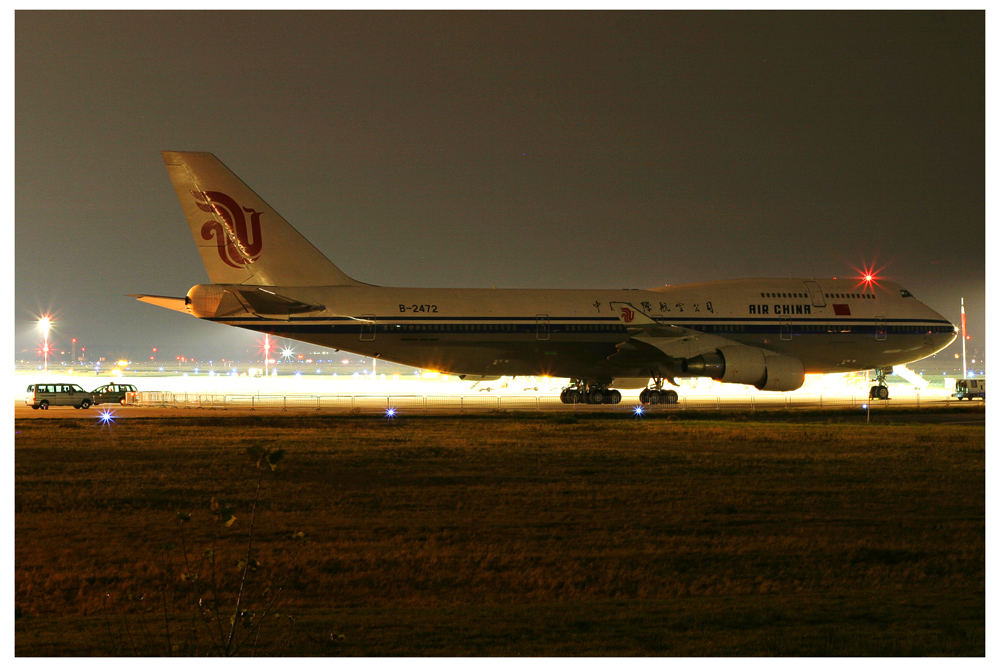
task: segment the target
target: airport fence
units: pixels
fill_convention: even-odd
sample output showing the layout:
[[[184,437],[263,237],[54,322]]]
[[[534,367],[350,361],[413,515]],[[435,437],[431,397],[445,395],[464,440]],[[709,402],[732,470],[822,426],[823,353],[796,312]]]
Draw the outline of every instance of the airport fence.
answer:
[[[390,410],[396,414],[466,413],[534,411],[565,411],[570,412],[593,411],[634,413],[639,404],[635,397],[627,397],[615,405],[563,404],[556,395],[370,395],[190,393],[189,392],[137,392],[135,405],[159,407],[285,411],[289,410],[355,414],[383,414]],[[774,396],[702,395],[681,396],[676,404],[641,406],[643,413],[697,410],[733,410],[862,409],[875,410],[897,407],[917,408],[955,404],[957,400],[945,394],[922,395],[918,392],[874,402],[864,395],[842,396],[780,394]]]

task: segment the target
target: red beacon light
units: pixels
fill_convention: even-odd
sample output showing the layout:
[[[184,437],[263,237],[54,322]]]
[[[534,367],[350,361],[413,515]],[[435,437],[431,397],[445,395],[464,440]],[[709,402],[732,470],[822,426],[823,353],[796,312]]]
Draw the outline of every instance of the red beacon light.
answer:
[[[870,266],[865,264],[862,269],[858,269],[858,281],[857,286],[863,291],[868,291],[873,292],[875,287],[879,286],[879,276],[880,270],[875,268],[874,265]]]

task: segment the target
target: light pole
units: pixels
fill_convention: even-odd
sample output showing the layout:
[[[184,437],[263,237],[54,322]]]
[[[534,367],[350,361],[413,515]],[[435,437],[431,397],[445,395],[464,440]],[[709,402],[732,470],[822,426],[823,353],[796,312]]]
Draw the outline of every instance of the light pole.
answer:
[[[964,296],[961,300],[961,317],[962,333],[961,331],[962,339],[962,361],[963,369],[962,378],[967,379],[966,350],[966,342],[967,338],[966,327],[966,314],[964,302]]]
[[[37,325],[43,336],[43,348],[42,348],[44,360],[44,372],[47,373],[47,361],[49,349],[48,337],[52,322],[51,317],[47,315],[44,315],[38,320]]]
[[[264,377],[267,377],[270,371],[269,367],[270,359],[270,343],[269,334],[265,332],[265,360]]]

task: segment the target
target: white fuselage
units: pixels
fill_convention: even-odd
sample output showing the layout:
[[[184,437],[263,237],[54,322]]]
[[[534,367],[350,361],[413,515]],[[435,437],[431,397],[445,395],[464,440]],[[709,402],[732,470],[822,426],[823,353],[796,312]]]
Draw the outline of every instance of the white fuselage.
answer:
[[[322,309],[298,315],[265,318],[249,313],[235,313],[206,319],[410,365],[464,375],[544,375],[585,378],[648,377],[657,370],[655,361],[631,362],[614,357],[620,343],[629,337],[626,327],[609,304],[627,302],[660,325],[674,325],[802,360],[805,372],[840,372],[886,367],[922,359],[949,345],[956,335],[954,325],[893,283],[882,281],[879,286],[862,289],[846,280],[787,279],[744,279],[662,287],[649,290],[614,290],[438,289],[361,286],[325,287],[272,287],[277,294],[309,304],[320,304]],[[660,370],[667,376],[682,374],[663,366]]]

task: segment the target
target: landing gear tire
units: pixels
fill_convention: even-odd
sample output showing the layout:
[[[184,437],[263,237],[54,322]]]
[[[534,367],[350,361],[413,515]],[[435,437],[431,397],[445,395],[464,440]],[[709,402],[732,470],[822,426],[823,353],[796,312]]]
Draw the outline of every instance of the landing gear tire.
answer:
[[[676,404],[678,401],[678,395],[674,390],[651,389],[645,389],[640,394],[640,403],[645,405],[668,404]]]
[[[563,389],[560,394],[560,399],[563,404],[571,404],[584,403],[593,405],[608,404],[618,404],[621,400],[621,393],[616,390],[609,389],[606,384],[588,384],[581,380],[574,380],[569,387]]]
[[[581,396],[579,391],[575,389],[563,389],[560,395],[561,402],[565,404],[576,404],[581,402]]]
[[[869,398],[873,400],[887,400],[889,397],[889,392],[888,387],[881,385],[877,385],[872,387],[871,388]]]
[[[889,390],[886,384],[886,375],[892,372],[891,368],[880,367],[875,369],[875,375],[873,379],[875,385],[871,387],[869,398],[873,400],[887,400],[889,397]]]

